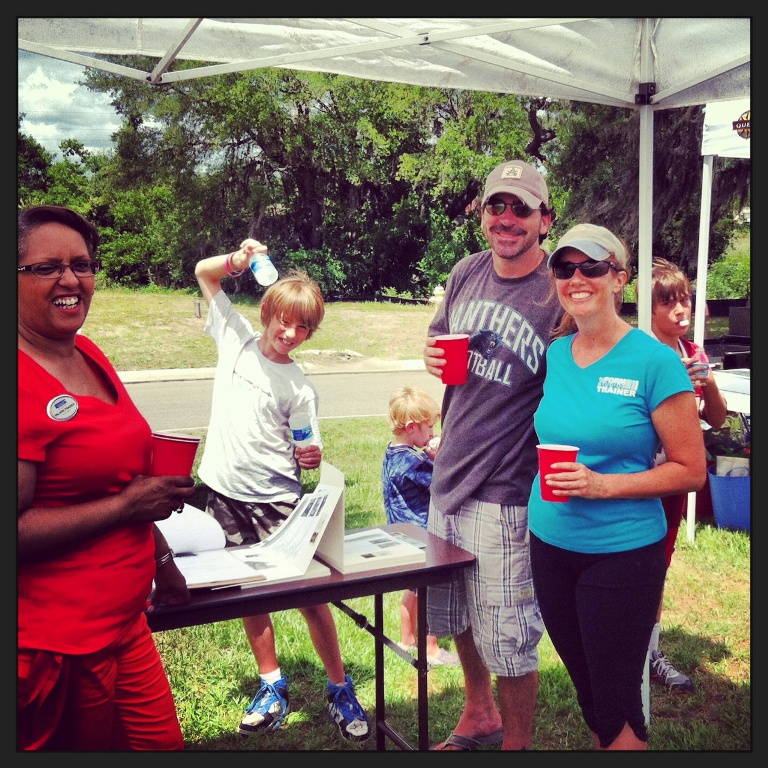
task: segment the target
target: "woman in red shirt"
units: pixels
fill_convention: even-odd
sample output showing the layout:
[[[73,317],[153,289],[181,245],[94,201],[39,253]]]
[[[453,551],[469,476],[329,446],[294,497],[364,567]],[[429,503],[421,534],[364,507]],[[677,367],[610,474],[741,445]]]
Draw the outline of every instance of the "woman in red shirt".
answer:
[[[18,748],[22,750],[183,750],[184,744],[168,680],[145,617],[154,578],[155,587],[150,604],[187,602],[190,594],[155,521],[166,518],[194,493],[194,480],[188,476],[149,476],[151,429],[130,398],[110,362],[92,341],[78,333],[87,318],[99,264],[93,259],[99,239],[96,228],[76,212],[60,206],[37,206],[19,212],[18,226]]]

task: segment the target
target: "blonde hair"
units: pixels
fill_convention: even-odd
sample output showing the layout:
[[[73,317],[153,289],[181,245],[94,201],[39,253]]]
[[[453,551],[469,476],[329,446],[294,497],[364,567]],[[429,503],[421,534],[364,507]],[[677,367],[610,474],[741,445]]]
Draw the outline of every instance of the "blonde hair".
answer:
[[[440,407],[437,403],[427,392],[416,386],[406,386],[392,393],[389,402],[388,420],[391,430],[395,432],[405,429],[407,423],[412,422],[419,424],[425,422],[435,422],[440,416]]]
[[[297,320],[309,329],[308,338],[319,328],[325,313],[324,300],[318,284],[309,277],[307,273],[297,270],[291,270],[282,278],[269,287],[265,293],[260,306],[260,318],[265,329],[275,316]]]

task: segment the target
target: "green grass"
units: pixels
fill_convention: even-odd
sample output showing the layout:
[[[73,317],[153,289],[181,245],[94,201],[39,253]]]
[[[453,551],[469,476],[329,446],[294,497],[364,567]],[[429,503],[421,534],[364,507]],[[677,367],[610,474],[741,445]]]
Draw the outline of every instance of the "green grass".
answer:
[[[661,640],[662,648],[697,685],[693,694],[677,694],[653,685],[651,695],[650,750],[751,751],[750,534],[719,529],[711,519],[698,520],[694,544],[688,543],[683,523],[666,585]],[[345,742],[325,720],[323,712],[326,677],[299,612],[291,609],[273,615],[281,670],[289,676],[293,711],[279,732],[242,737],[233,732],[258,685],[257,669],[239,620],[157,633],[157,639],[172,685],[188,750],[295,750],[374,751],[375,737],[362,744]],[[345,473],[347,528],[385,524],[379,469],[389,434],[384,418],[323,420],[325,459]],[[590,750],[592,741],[581,718],[569,677],[545,635],[541,645],[540,687],[533,738],[534,750]],[[413,743],[417,743],[416,670],[385,648],[387,720]],[[343,658],[365,708],[374,715],[374,638],[334,607]],[[442,668],[429,672],[430,741],[445,739],[456,724],[464,702],[461,669]],[[385,595],[385,634],[399,640],[399,592]],[[351,608],[373,620],[373,597],[348,601]],[[317,470],[303,474],[305,488],[312,490],[320,475]],[[202,487],[195,505],[204,504]],[[442,639],[441,644],[451,649],[450,641]]]
[[[119,371],[208,367],[216,366],[215,343],[203,332],[207,310],[203,302],[187,291],[134,291],[127,289],[98,287],[83,332],[97,343]],[[387,302],[329,302],[320,329],[294,354],[298,363],[311,350],[349,350],[365,357],[393,360],[420,359],[428,327],[435,310],[431,305],[394,304]],[[238,308],[257,330],[261,330],[258,304],[250,299],[234,298]],[[707,324],[708,337],[716,338],[728,332],[728,318],[710,318]],[[636,324],[637,317],[627,316],[627,321]]]
[[[204,333],[207,306],[189,293],[179,291],[147,292],[98,287],[82,332],[99,345],[119,371],[203,367],[216,366],[216,350],[212,339]],[[318,331],[297,352],[295,357],[299,363],[308,350],[350,350],[364,356],[393,360],[421,358],[428,325],[434,314],[434,308],[428,305],[401,305],[384,302],[337,302],[327,304],[325,317]],[[243,315],[249,319],[255,329],[261,331],[258,304],[251,300],[234,299]],[[202,303],[199,318],[196,313],[196,302]]]

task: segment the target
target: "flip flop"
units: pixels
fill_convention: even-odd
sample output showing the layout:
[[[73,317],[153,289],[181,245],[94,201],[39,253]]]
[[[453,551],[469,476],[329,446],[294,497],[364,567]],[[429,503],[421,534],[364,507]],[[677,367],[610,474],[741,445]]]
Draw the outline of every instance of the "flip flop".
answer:
[[[434,746],[430,749],[434,752],[437,746],[444,747],[453,747],[456,749],[450,750],[441,749],[436,751],[473,751],[484,745],[493,745],[500,744],[503,739],[503,728],[499,728],[498,730],[490,734],[485,735],[465,736],[453,733],[442,743]]]
[[[457,654],[452,653],[444,649],[441,649],[437,657],[428,660],[428,669],[439,667],[456,667],[460,665],[460,660]]]

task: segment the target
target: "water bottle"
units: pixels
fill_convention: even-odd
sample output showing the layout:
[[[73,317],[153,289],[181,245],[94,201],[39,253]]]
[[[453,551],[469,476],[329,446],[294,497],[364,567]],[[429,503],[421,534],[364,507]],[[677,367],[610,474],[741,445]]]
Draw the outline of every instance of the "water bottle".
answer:
[[[303,447],[313,444],[313,433],[311,421],[307,412],[300,411],[291,414],[289,417],[289,426],[292,434],[292,438],[296,446]]]
[[[262,286],[268,286],[274,283],[278,278],[278,273],[269,256],[267,253],[257,253],[250,258],[249,263],[249,268],[252,272],[257,282]]]
[[[697,353],[699,364],[700,373],[706,372],[708,376],[709,367],[709,358],[703,350],[699,350]],[[703,396],[703,387],[698,384],[694,384],[694,393],[698,400]]]

